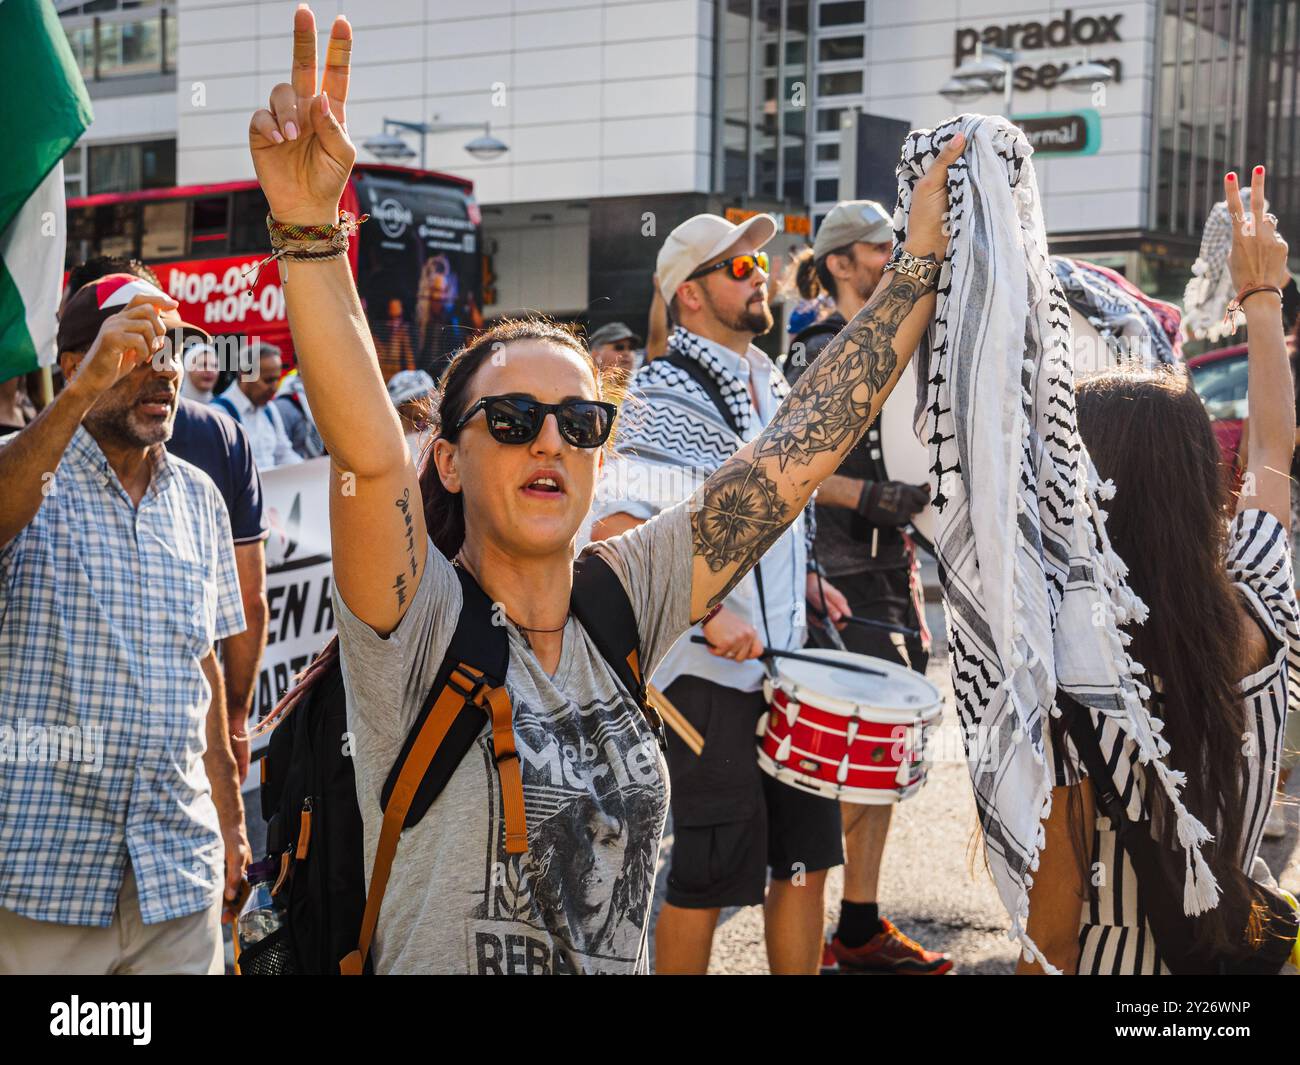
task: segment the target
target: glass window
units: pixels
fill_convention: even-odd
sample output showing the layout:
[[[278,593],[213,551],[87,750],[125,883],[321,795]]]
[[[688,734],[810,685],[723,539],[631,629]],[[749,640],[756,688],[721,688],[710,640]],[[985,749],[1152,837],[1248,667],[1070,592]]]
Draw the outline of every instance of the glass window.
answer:
[[[94,211],[92,246],[95,254],[111,256],[138,257],[140,218],[140,208],[138,203],[120,203],[97,207]]]
[[[1247,387],[1247,356],[1244,354],[1208,362],[1192,371],[1193,386],[1202,400],[1211,419],[1216,420],[1245,418],[1248,412]]]
[[[832,178],[819,178],[814,183],[814,199],[819,202],[834,201],[839,198],[839,177]]]
[[[176,140],[146,142],[140,146],[141,158],[141,189],[170,188],[176,186]]]
[[[840,95],[855,95],[863,93],[863,71],[845,71],[832,73],[823,73],[818,76],[817,90],[820,97]]]
[[[88,150],[88,194],[137,191],[141,189],[173,187],[176,182],[175,158],[176,154],[176,140],[167,140],[132,144],[91,145]]]
[[[265,220],[269,210],[268,204],[260,188],[236,193],[232,198],[232,233],[230,249],[232,254],[240,254],[265,251],[269,247]]]
[[[101,22],[99,29],[99,73],[101,78],[120,76],[133,76],[161,72],[162,58],[160,16],[128,22]]]
[[[819,25],[825,27],[863,23],[865,19],[865,0],[852,0],[852,2],[842,2],[822,3],[819,9]]]
[[[818,56],[820,61],[830,61],[860,59],[864,57],[864,38],[860,36],[824,38],[818,43]]]
[[[191,237],[191,251],[193,255],[206,257],[226,253],[229,246],[229,196],[222,195],[193,200],[192,206]]]
[[[816,131],[821,132],[834,132],[840,130],[841,118],[847,109],[843,108],[818,109],[816,116]]]
[[[840,155],[840,144],[832,142],[830,143],[821,143],[816,145],[816,161],[820,163],[827,162],[838,162]]]
[[[147,262],[185,257],[188,247],[186,225],[189,204],[183,200],[168,200],[144,204],[142,209],[143,227],[141,242],[141,258]]]

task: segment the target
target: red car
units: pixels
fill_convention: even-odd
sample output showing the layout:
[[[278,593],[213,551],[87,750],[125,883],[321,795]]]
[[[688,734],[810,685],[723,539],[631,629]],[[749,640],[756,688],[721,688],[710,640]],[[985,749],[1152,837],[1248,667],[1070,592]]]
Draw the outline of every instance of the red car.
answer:
[[[1192,376],[1193,386],[1203,402],[1209,415],[1234,487],[1237,481],[1237,457],[1242,443],[1243,421],[1248,413],[1247,345],[1241,344],[1188,358],[1186,364]]]
[[[1205,406],[1221,448],[1225,464],[1230,470],[1235,469],[1237,455],[1241,444],[1243,421],[1247,414],[1247,345],[1242,344],[1190,357],[1186,362],[1194,387]]]

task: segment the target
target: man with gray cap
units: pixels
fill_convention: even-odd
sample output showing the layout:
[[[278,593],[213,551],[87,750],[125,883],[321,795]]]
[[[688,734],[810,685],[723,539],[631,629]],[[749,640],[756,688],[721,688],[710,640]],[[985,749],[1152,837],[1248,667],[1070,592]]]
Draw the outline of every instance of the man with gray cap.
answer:
[[[757,660],[766,647],[791,651],[803,646],[808,588],[806,518],[802,516],[777,539],[754,569],[694,631],[707,642],[679,639],[650,680],[707,739],[701,756],[694,755],[674,733],[668,736],[667,758],[671,777],[674,842],[666,899],[656,926],[656,970],[665,973],[706,972],[717,919],[723,907],[764,904],[769,964],[774,973],[816,973],[820,960],[825,873],[842,862],[840,812],[834,801],[797,790],[760,772],[755,745],[755,727],[767,709],[763,693],[764,668]],[[658,256],[656,282],[678,325],[669,337],[667,352],[638,371],[632,383],[638,402],[620,432],[619,463],[608,467],[597,494],[597,539],[618,534],[684,498],[766,427],[789,388],[777,367],[751,342],[774,324],[768,305],[768,257],[760,250],[776,232],[773,218],[762,213],[737,226],[715,215],[697,215],[672,230]]]
[[[847,650],[890,660],[924,673],[928,659],[928,637],[923,624],[914,549],[901,529],[928,501],[928,487],[890,481],[878,458],[880,445],[877,422],[847,455],[836,473],[822,483],[817,496],[817,561],[845,593],[852,615],[918,631],[904,642],[905,657],[887,630],[852,624],[840,634]],[[839,202],[823,220],[812,247],[791,265],[800,296],[810,300],[826,294],[835,300],[836,312],[797,333],[784,369],[791,382],[820,355],[827,344],[862,309],[879,283],[893,247],[893,222],[883,207],[872,200]],[[878,896],[879,875],[893,806],[845,805],[845,889],[838,927],[824,950],[822,970],[849,969],[881,972],[940,975],[952,969],[951,957],[924,949],[879,915]],[[817,642],[832,646],[823,636]]]
[[[243,340],[240,347],[240,374],[225,392],[213,400],[214,406],[223,410],[245,429],[259,470],[300,463],[304,458],[294,450],[278,406],[272,402],[280,382],[282,370],[281,352],[278,346],[258,338]]]
[[[641,339],[623,322],[612,322],[601,327],[588,335],[588,347],[598,366],[602,368],[618,368],[630,373],[638,368],[637,350],[641,345]]]

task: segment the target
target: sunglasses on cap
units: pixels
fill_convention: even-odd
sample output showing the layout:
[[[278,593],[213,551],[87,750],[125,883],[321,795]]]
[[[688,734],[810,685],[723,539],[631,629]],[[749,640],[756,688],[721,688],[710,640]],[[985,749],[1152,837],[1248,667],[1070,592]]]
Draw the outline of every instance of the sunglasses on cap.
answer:
[[[578,448],[590,449],[602,446],[609,437],[617,410],[613,403],[585,400],[566,400],[557,404],[547,404],[528,397],[514,396],[486,396],[477,400],[455,424],[454,429],[458,433],[480,409],[484,410],[487,427],[494,439],[504,444],[519,445],[530,443],[538,436],[548,414],[554,414],[560,434],[565,441]]]
[[[733,256],[711,265],[699,268],[688,276],[686,280],[694,280],[714,272],[727,269],[731,278],[742,281],[748,279],[756,268],[768,273],[770,260],[766,252],[759,252]]]

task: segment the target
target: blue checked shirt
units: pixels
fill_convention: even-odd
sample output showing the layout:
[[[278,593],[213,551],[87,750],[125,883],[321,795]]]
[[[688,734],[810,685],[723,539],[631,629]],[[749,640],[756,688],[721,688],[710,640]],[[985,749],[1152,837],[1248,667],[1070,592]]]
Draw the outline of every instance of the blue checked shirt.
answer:
[[[143,920],[147,925],[199,912],[214,904],[224,880],[223,844],[203,762],[211,691],[200,664],[216,641],[244,629],[244,623],[227,510],[207,474],[155,447],[151,483],[136,509],[95,441],[82,426],[72,438],[33,521],[0,554],[0,906],[34,920],[104,927],[110,925],[129,859],[136,874]]]

